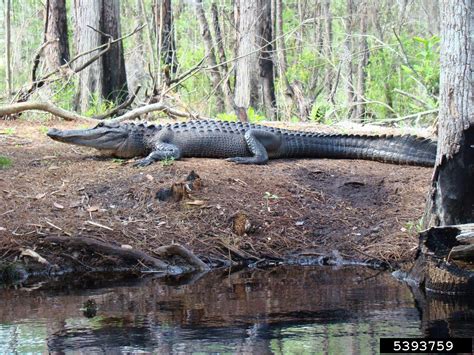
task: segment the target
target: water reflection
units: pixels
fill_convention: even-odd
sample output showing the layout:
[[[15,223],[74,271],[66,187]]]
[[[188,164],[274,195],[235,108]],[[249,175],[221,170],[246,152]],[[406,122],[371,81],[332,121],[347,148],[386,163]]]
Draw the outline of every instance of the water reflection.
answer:
[[[75,349],[85,352],[129,352],[148,351],[162,354],[171,353],[245,353],[254,354],[281,353],[378,353],[378,339],[383,336],[419,336],[433,328],[431,321],[446,321],[451,331],[460,320],[450,318],[453,314],[462,315],[462,322],[473,324],[471,315],[466,311],[472,304],[459,306],[456,313],[449,312],[451,305],[434,308],[446,310],[441,314],[424,313],[422,321],[419,310],[433,302],[419,296],[415,299],[407,286],[398,282],[388,274],[365,268],[345,267],[332,269],[328,267],[282,267],[264,270],[243,270],[230,273],[226,271],[178,278],[157,278],[110,280],[100,282],[93,278],[74,278],[75,282],[60,280],[55,284],[37,285],[28,289],[9,289],[0,291],[0,352],[64,352]],[[97,307],[96,317],[84,317],[84,303],[92,301]],[[462,330],[463,336],[472,336],[474,332],[471,325]]]

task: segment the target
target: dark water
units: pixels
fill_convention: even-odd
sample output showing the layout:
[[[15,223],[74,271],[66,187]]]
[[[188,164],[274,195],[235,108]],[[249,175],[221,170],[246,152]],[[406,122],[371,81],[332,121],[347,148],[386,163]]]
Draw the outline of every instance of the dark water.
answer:
[[[379,337],[453,336],[474,337],[474,301],[470,299],[427,297],[419,294],[415,296],[407,286],[394,279],[390,274],[359,267],[297,267],[293,266],[261,270],[222,271],[173,279],[148,277],[143,279],[98,281],[94,278],[81,277],[49,283],[0,290],[0,353],[18,353],[77,352],[90,353],[149,352],[161,354],[215,353],[264,354],[312,354],[316,353],[337,354],[357,353],[362,354],[378,353]],[[83,307],[86,302],[90,305],[88,315]]]

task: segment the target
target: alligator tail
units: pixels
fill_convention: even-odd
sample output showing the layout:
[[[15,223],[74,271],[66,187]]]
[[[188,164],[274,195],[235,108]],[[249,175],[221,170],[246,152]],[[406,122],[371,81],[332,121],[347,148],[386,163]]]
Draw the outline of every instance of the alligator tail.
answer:
[[[372,160],[390,163],[426,166],[434,166],[437,146],[435,141],[410,135],[397,136],[389,135],[377,136],[355,135],[344,135],[340,134],[332,135],[327,135],[315,134],[306,136],[299,142],[305,151],[296,152],[298,148],[289,142],[288,149],[300,156],[330,158],[336,158],[359,159]]]

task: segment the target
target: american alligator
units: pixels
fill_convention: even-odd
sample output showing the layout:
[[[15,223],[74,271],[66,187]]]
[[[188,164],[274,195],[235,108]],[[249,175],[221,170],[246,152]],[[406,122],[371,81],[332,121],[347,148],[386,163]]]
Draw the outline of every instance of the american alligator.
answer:
[[[265,164],[269,158],[342,158],[374,160],[391,163],[430,166],[434,165],[436,153],[436,143],[430,140],[409,135],[399,136],[375,136],[313,133],[289,130],[254,124],[205,120],[197,120],[164,125],[125,123],[112,123],[102,122],[93,128],[81,130],[68,130],[62,131],[54,128],[48,131],[48,136],[57,141],[83,146],[93,147],[109,155],[121,158],[146,157],[134,163],[138,166],[146,166],[156,161],[172,158],[193,157],[226,158],[230,161],[240,164]]]

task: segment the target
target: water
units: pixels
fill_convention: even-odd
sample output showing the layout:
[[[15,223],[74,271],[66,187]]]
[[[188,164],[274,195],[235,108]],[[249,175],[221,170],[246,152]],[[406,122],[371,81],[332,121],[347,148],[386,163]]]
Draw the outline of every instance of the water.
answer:
[[[410,337],[436,335],[474,337],[474,300],[444,299],[412,293],[408,286],[397,281],[390,274],[361,267],[347,266],[338,268],[284,266],[264,270],[217,271],[203,275],[191,275],[179,278],[107,279],[99,280],[91,275],[44,284],[35,284],[20,288],[0,289],[0,353],[45,353],[49,352],[116,353],[130,353],[151,352],[160,354],[215,353],[263,354],[312,354],[316,353],[339,354],[363,354],[378,353],[379,337]]]

